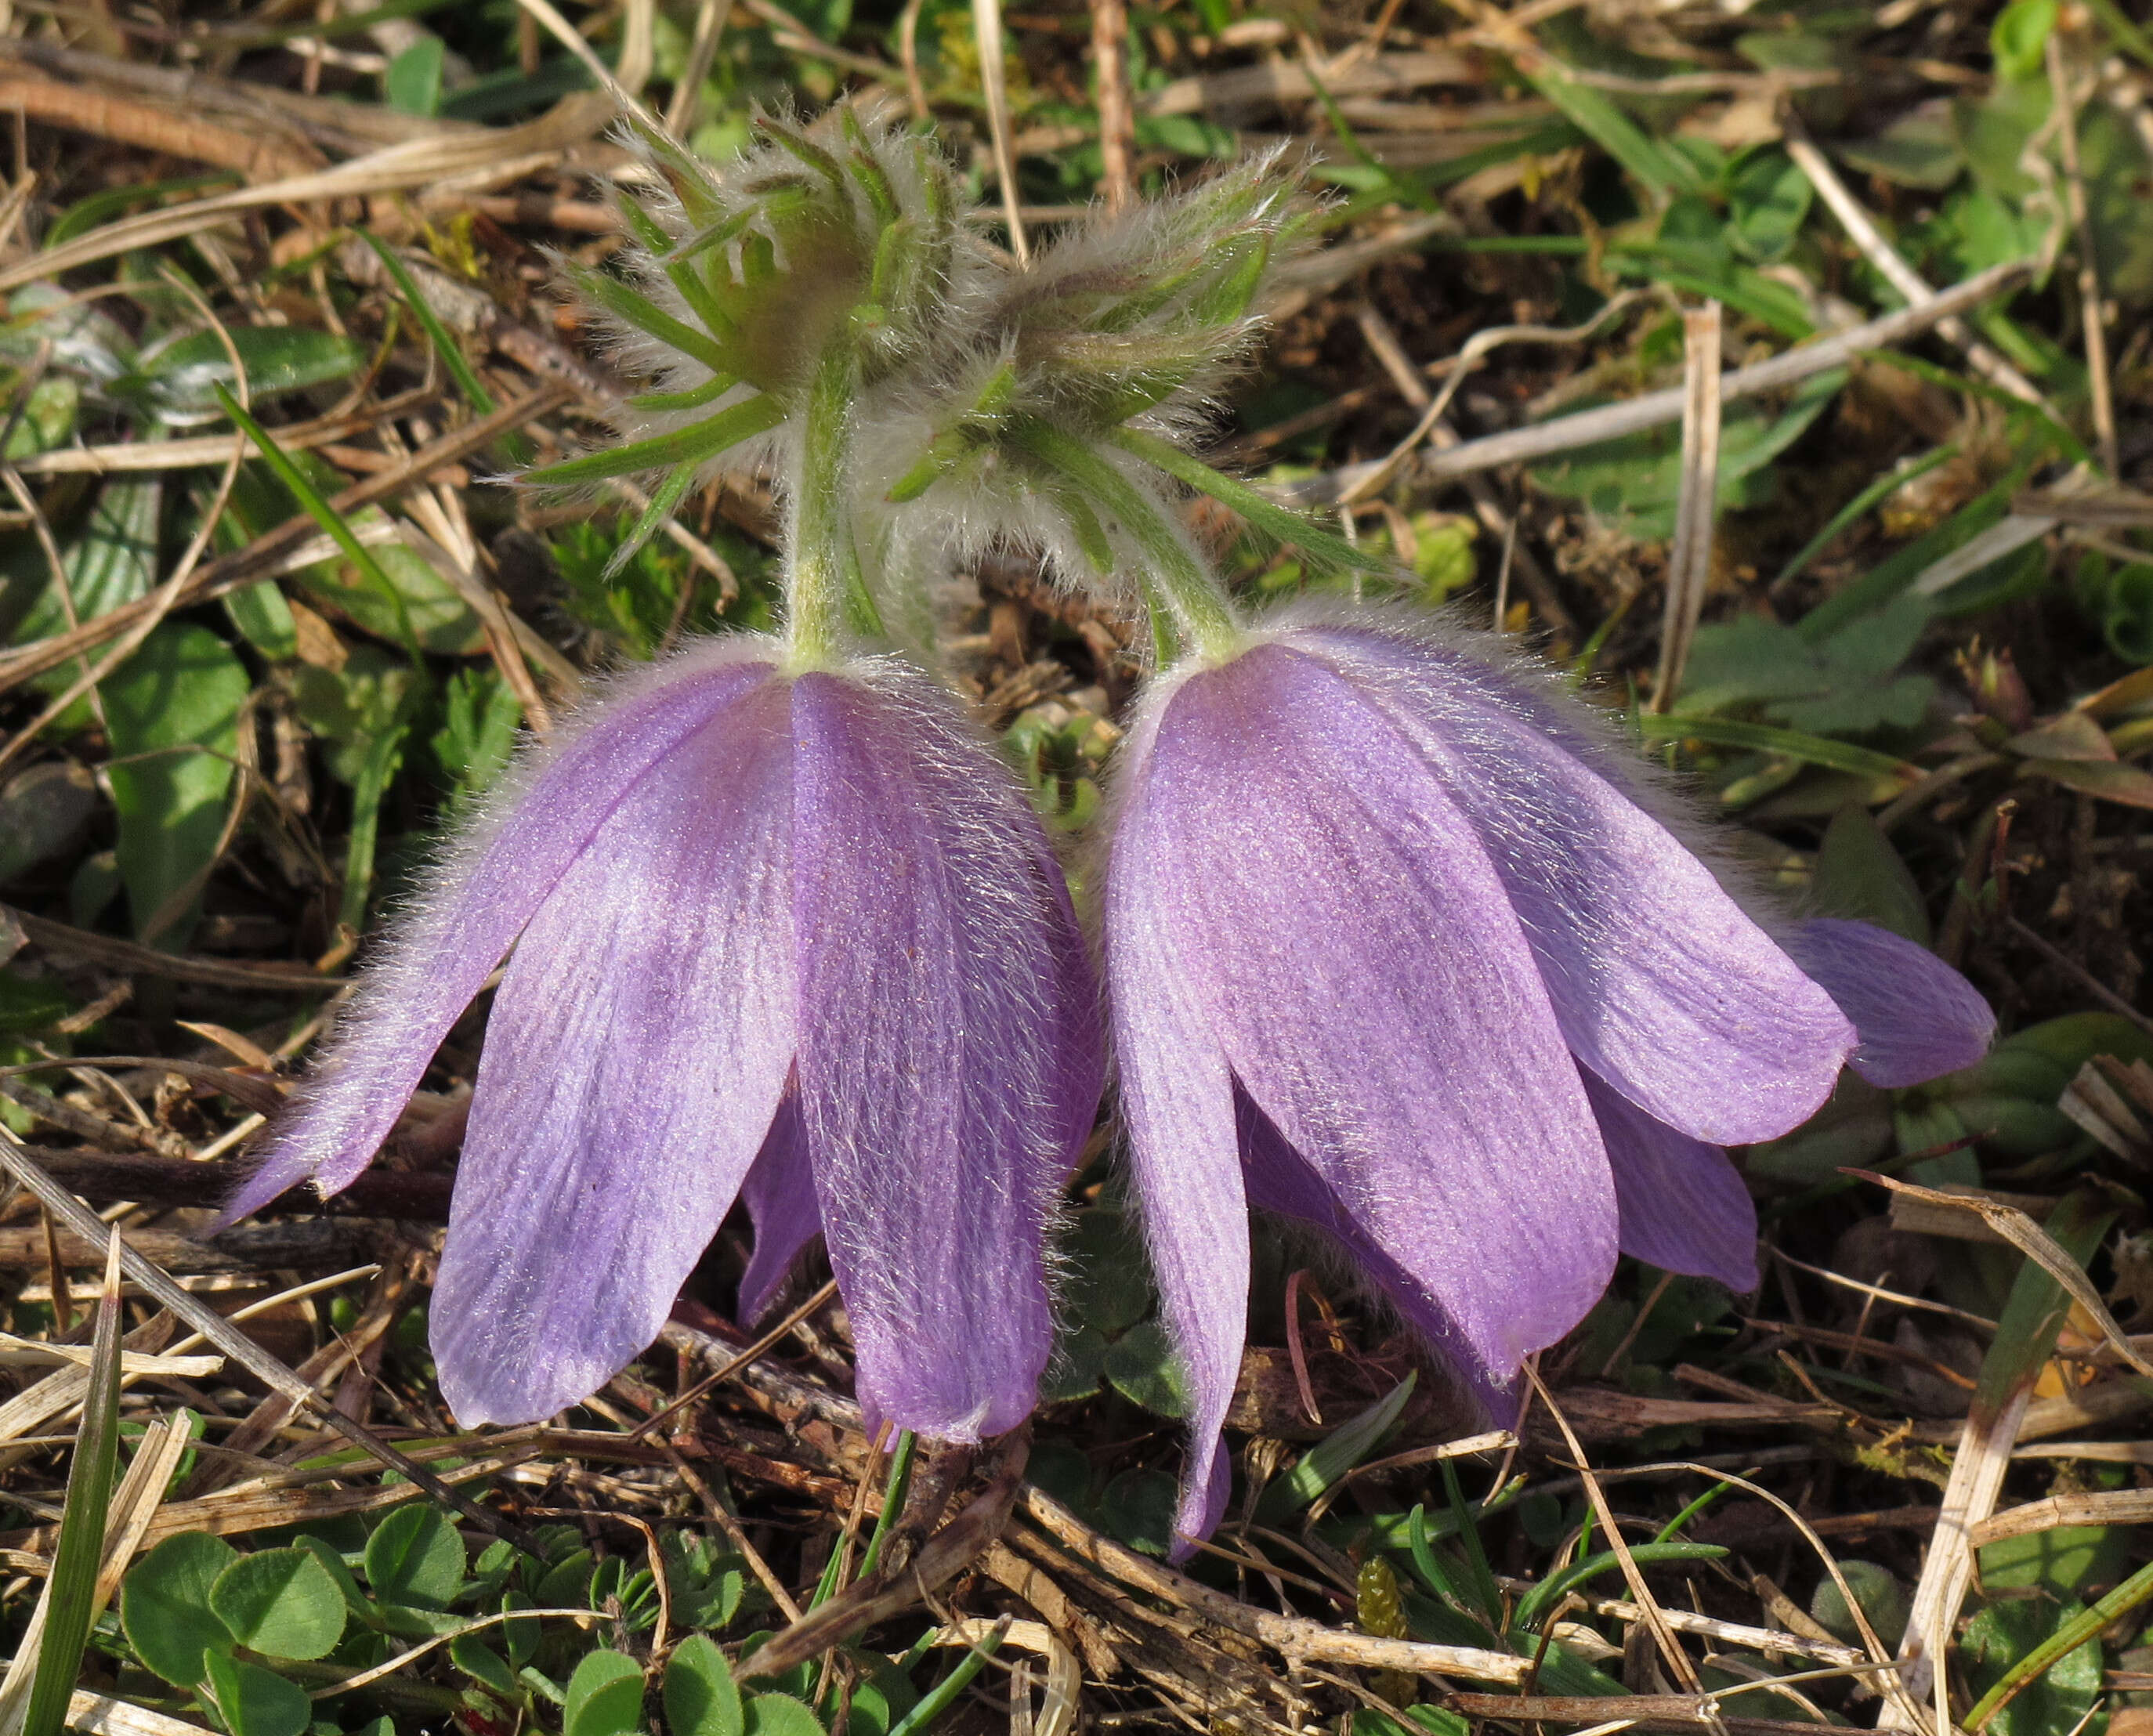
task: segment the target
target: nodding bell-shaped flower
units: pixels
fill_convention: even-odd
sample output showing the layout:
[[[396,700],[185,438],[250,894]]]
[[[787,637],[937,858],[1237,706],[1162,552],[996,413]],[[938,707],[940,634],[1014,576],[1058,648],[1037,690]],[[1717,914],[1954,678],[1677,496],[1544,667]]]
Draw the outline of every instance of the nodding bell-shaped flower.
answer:
[[[307,1179],[333,1194],[371,1160],[452,1025],[512,947],[491,1011],[430,1318],[442,1392],[466,1425],[541,1419],[592,1393],[649,1344],[735,1196],[745,1196],[756,1232],[744,1311],[761,1307],[808,1240],[822,1233],[853,1327],[860,1397],[871,1416],[939,1438],[975,1439],[1011,1428],[1029,1413],[1051,1343],[1042,1239],[1094,1116],[1102,1078],[1095,984],[1059,869],[1025,798],[934,683],[887,657],[792,673],[774,642],[745,634],[708,642],[636,676],[522,765],[513,789],[436,875],[338,1035],[328,1064],[226,1215],[244,1214]]]
[[[1193,1448],[1178,1528],[1187,1540],[1214,1528],[1228,1492],[1219,1433],[1240,1360],[1249,1286],[1248,1208],[1259,1207],[1326,1231],[1491,1408],[1502,1404],[1527,1355],[1561,1338],[1599,1299],[1621,1249],[1669,1270],[1753,1285],[1754,1209],[1723,1148],[1782,1135],[1823,1103],[1845,1063],[1896,1085],[1972,1064],[1991,1036],[1990,1010],[1957,973],[1911,943],[1858,923],[1816,922],[1774,935],[1657,812],[1663,804],[1580,709],[1470,641],[1368,614],[1346,625],[1314,619],[1248,633],[1156,680],[1125,743],[1105,899],[1105,939],[1113,1031],[1136,1179],[1166,1311],[1194,1392]]]

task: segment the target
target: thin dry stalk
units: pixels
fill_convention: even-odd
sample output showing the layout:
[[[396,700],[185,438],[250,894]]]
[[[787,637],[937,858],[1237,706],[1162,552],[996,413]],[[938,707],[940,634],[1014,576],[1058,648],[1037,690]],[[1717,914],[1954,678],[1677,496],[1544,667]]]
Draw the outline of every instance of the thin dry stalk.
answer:
[[[971,0],[975,37],[980,56],[982,89],[988,112],[993,157],[1012,249],[1020,267],[1029,264],[1030,247],[1024,225],[1016,171],[1002,37],[1002,11],[1000,0]]]
[[[2058,139],[2064,176],[2066,206],[2079,257],[2077,284],[2081,305],[2083,333],[2091,415],[2104,471],[2111,479],[2120,476],[2118,438],[2105,328],[2106,322],[2078,135],[2079,112],[2065,66],[2061,31],[2051,30],[2046,45],[2047,69],[2059,122]]]
[[[1090,8],[1102,165],[1102,185],[1108,210],[1119,211],[1134,197],[1134,125],[1126,47],[1129,25],[1125,0],[1091,0]]]
[[[685,138],[697,118],[702,86],[712,64],[721,34],[729,18],[732,0],[700,0],[694,33],[688,53],[665,115],[667,130],[675,138]]]
[[[384,1465],[402,1474],[415,1488],[449,1505],[487,1532],[535,1555],[516,1526],[451,1487],[445,1479],[334,1407],[281,1362],[174,1282],[159,1266],[116,1235],[111,1237],[126,1275],[173,1315],[191,1326],[211,1345],[272,1387],[304,1406],[320,1410],[330,1427]],[[44,1174],[18,1138],[0,1124],[0,1163],[19,1184],[85,1240],[103,1240],[105,1226],[73,1196]]]
[[[1672,708],[1701,615],[1710,578],[1716,518],[1721,432],[1721,305],[1710,299],[1699,308],[1684,310],[1685,363],[1684,410],[1675,529],[1668,568],[1661,652],[1650,710],[1662,715]]]
[[[1916,308],[1934,301],[1937,293],[1895,250],[1789,111],[1785,124],[1784,147],[1865,257]],[[1977,338],[1954,313],[1935,322],[1937,331],[1965,354],[1973,369],[1993,384],[2029,404],[2044,404],[2041,392],[2001,354]]]
[[[17,78],[0,79],[0,109],[12,110],[42,123],[145,150],[234,170],[252,181],[277,180],[309,174],[321,167],[319,156],[280,140],[219,126],[191,115],[53,81]]]

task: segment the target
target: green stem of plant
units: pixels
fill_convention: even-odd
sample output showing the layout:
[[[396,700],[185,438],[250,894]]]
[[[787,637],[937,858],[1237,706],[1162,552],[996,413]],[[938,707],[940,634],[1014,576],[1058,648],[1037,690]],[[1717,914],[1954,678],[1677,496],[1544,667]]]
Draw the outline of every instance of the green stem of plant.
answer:
[[[930,1728],[976,1676],[1006,1637],[1007,1617],[1000,1626],[977,1642],[965,1658],[890,1730],[888,1736],[915,1736]]]
[[[787,661],[795,669],[826,665],[860,639],[878,640],[887,636],[878,609],[868,588],[847,507],[846,494],[853,455],[853,411],[859,381],[858,354],[848,336],[840,335],[820,359],[809,389],[798,473],[790,492],[794,522],[785,586],[787,600]]]
[[[881,1510],[860,1563],[859,1577],[865,1580],[878,1567],[887,1534],[898,1520],[906,1500],[916,1455],[917,1437],[909,1429],[898,1433],[893,1452]]]
[[[1159,507],[1084,440],[1034,418],[1011,426],[1011,437],[1039,461],[1060,475],[1113,521],[1134,547],[1136,576],[1165,660],[1172,644],[1160,629],[1166,627],[1208,661],[1224,662],[1240,650],[1247,640],[1229,598],[1215,575],[1193,554]]]

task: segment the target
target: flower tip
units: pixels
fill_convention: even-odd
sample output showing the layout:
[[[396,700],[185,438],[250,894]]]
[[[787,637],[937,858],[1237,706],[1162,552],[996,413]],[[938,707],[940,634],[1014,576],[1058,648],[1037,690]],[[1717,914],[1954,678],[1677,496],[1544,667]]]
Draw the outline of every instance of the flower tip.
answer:
[[[1855,1026],[1859,1043],[1848,1064],[1868,1082],[1889,1090],[1914,1086],[1976,1064],[1987,1054],[1996,1030],[1994,1012],[1979,992],[1958,970],[1916,943],[1867,922],[1820,917],[1802,923],[1785,944],[1800,968],[1832,997]]]

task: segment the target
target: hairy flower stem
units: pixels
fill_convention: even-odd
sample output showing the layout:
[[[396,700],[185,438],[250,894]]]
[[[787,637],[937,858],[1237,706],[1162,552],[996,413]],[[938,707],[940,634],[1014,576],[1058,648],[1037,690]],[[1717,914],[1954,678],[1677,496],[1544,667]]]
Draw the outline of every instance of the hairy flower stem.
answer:
[[[846,480],[853,462],[854,404],[859,384],[859,355],[848,334],[832,340],[817,364],[808,393],[797,471],[787,491],[794,521],[783,581],[787,602],[786,661],[795,669],[827,665],[858,640],[880,640],[888,636],[878,610],[868,590],[846,503]]]
[[[1189,549],[1163,512],[1148,496],[1087,443],[1041,420],[1031,420],[1012,430],[1015,440],[1114,522],[1134,547],[1136,578],[1152,619],[1161,663],[1172,659],[1176,640],[1185,642],[1205,662],[1225,662],[1244,647],[1247,639],[1219,579]]]

